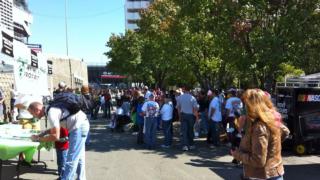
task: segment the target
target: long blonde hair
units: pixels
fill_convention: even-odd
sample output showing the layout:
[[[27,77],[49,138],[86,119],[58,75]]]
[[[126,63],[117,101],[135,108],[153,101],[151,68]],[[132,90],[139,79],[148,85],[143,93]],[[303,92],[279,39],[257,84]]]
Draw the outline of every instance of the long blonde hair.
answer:
[[[242,98],[246,106],[248,119],[251,123],[254,121],[260,121],[264,123],[269,129],[272,133],[272,134],[276,134],[279,132],[278,129],[275,116],[274,113],[276,110],[272,103],[270,98],[269,98],[265,92],[260,89],[249,89],[244,92]]]

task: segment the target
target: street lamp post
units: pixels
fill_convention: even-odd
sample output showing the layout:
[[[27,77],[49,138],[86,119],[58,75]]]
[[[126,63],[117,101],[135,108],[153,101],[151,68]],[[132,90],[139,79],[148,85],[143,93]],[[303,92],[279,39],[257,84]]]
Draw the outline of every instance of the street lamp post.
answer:
[[[73,83],[72,70],[71,61],[69,57],[68,48],[68,30],[67,15],[67,0],[65,0],[65,30],[66,50],[67,57],[69,62],[67,63],[69,63],[70,79],[70,86],[72,90],[73,87]]]
[[[65,0],[65,36],[66,40],[65,38],[66,42],[66,53],[68,57],[68,33],[67,18],[67,0]]]

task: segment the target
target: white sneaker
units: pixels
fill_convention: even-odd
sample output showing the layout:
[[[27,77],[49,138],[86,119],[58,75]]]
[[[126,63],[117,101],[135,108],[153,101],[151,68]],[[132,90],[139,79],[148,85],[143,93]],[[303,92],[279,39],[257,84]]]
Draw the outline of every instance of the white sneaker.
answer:
[[[197,139],[199,137],[199,133],[198,132],[194,132],[194,135]]]
[[[182,149],[184,151],[188,151],[190,149],[186,146],[183,146]]]
[[[236,137],[241,138],[242,138],[242,134],[241,133],[237,133]]]
[[[193,145],[189,147],[190,150],[194,150],[196,147]]]

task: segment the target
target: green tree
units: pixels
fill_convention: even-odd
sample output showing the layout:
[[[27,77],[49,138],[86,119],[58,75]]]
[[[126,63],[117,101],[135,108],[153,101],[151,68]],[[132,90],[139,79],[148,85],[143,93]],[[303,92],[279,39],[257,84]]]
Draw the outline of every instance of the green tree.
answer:
[[[116,72],[131,75],[134,79],[156,85],[160,87],[185,83],[194,84],[199,83],[203,88],[235,86],[240,84],[243,88],[253,86],[271,89],[277,80],[289,73],[298,74],[303,72],[310,73],[318,72],[320,68],[319,58],[320,42],[320,0],[303,1],[299,0],[268,0],[264,1],[246,0],[201,0],[197,1],[191,0],[160,0],[154,2],[148,9],[141,14],[142,19],[139,23],[140,29],[136,32],[128,32],[124,35],[113,35],[107,44],[111,49],[107,54],[111,60],[109,67]]]
[[[105,53],[111,60],[106,67],[113,72],[128,76],[135,82],[144,82],[143,74],[144,75],[143,71],[138,71],[143,69],[141,66],[142,62],[141,55],[142,46],[143,42],[138,33],[136,33],[131,31],[127,31],[124,36],[123,34],[117,35],[113,34],[109,39],[107,46],[111,49]]]

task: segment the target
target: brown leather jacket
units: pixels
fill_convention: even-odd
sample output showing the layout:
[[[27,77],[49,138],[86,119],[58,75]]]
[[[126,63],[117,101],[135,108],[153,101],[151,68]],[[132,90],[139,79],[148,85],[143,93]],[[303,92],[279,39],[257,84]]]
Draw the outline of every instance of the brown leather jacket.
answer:
[[[243,161],[244,175],[245,178],[251,178],[266,179],[272,177],[276,177],[284,174],[284,169],[282,161],[281,152],[281,137],[276,138],[273,140],[271,132],[268,128],[262,121],[257,121],[252,124],[251,128],[251,133],[246,133],[242,139],[240,145],[239,150],[235,151],[234,156],[237,160]],[[289,134],[289,130],[284,126],[279,126],[280,136],[284,137]]]

